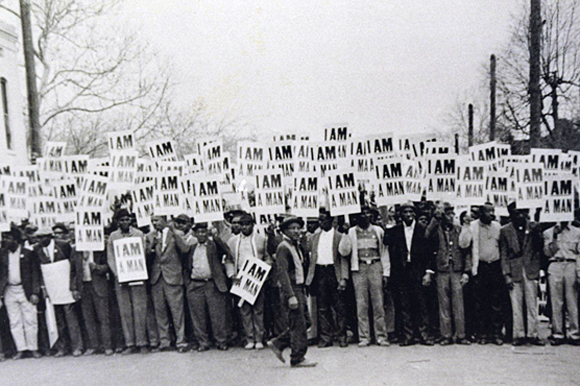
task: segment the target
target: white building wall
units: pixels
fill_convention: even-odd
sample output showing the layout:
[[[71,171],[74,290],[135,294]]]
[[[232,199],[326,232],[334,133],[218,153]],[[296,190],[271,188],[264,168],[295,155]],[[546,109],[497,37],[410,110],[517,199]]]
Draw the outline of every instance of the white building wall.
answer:
[[[9,16],[0,9],[0,79],[4,79],[6,83],[6,92],[8,108],[8,122],[12,144],[8,148],[5,117],[2,94],[0,88],[0,165],[25,165],[29,163],[27,144],[27,129],[25,113],[25,99],[26,91],[22,72],[19,68],[22,54],[20,40],[20,34],[15,25],[11,24],[6,20]]]

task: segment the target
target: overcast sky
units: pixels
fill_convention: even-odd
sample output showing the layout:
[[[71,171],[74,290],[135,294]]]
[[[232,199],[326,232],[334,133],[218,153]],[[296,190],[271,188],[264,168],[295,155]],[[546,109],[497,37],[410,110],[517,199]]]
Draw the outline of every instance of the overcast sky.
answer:
[[[459,95],[479,82],[482,64],[508,40],[511,17],[521,9],[523,0],[394,0],[353,1],[253,0],[170,0],[156,1],[130,0],[125,7],[131,18],[152,44],[171,59],[176,69],[173,79],[179,83],[178,91],[184,101],[204,98],[212,110],[240,117],[263,133],[278,132],[312,133],[328,122],[348,122],[356,135],[384,131],[421,133],[439,125],[442,117]]]

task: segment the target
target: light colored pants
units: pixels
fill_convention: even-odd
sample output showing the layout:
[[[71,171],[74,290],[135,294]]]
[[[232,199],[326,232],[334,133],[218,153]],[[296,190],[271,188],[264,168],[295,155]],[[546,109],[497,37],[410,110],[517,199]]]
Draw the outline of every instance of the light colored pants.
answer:
[[[552,334],[554,338],[559,339],[564,338],[564,328],[563,305],[565,299],[569,323],[568,338],[573,340],[580,339],[577,291],[576,286],[576,262],[553,262],[549,265],[548,272],[548,281],[549,285],[552,310]]]
[[[524,298],[525,300],[527,318],[527,338],[538,338],[538,299],[537,295],[538,291],[538,280],[531,280],[527,278],[524,268],[522,281],[518,282],[514,282],[514,286],[510,291],[510,298],[512,307],[513,323],[513,339],[520,339],[526,337],[526,333],[524,325]]]
[[[34,351],[38,350],[37,335],[38,331],[37,314],[36,306],[29,302],[21,285],[14,286],[8,285],[6,289],[4,298],[8,316],[10,323],[10,330],[18,352],[29,350]]]
[[[245,301],[240,309],[240,314],[247,341],[251,343],[263,342],[264,330],[264,289],[262,289],[253,306]]]
[[[359,340],[370,340],[369,313],[369,295],[371,301],[374,320],[374,328],[377,341],[386,341],[387,339],[382,283],[383,279],[383,268],[380,261],[369,265],[362,262],[359,263],[359,271],[354,271],[352,274],[356,300],[358,324],[359,336]]]

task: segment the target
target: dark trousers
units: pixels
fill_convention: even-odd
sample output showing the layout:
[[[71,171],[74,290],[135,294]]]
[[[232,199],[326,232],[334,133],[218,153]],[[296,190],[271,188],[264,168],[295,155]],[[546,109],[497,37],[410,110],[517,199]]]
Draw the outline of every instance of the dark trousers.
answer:
[[[215,339],[218,344],[227,344],[227,321],[226,323],[228,294],[220,292],[216,286],[213,280],[205,281],[199,281],[191,280],[187,285],[187,297],[193,318],[193,325],[195,337],[198,341],[200,346],[209,346],[210,344],[208,320],[207,316],[209,312],[209,321],[211,324],[211,330]]]
[[[399,273],[393,277],[393,284],[396,302],[398,309],[400,324],[400,334],[403,339],[407,341],[418,340],[425,341],[429,339],[428,322],[427,308],[425,298],[425,290],[422,285],[422,276],[414,274],[409,264]]]
[[[325,342],[331,342],[336,334],[340,340],[346,342],[346,316],[343,295],[342,291],[338,291],[338,284],[334,265],[329,265],[325,266],[317,265],[315,269],[315,273],[313,281],[314,295],[316,296],[320,339]]]
[[[91,282],[84,282],[81,298],[81,308],[89,342],[88,347],[95,349],[99,349],[99,338],[97,324],[99,327],[101,336],[102,348],[106,350],[112,348],[109,309],[109,300],[107,296],[101,297],[97,294]]]
[[[169,324],[169,319],[167,309],[169,305],[176,336],[176,347],[182,347],[187,345],[185,338],[184,300],[184,287],[181,285],[171,285],[166,282],[163,277],[160,277],[157,283],[153,284],[151,288],[153,302],[159,335],[160,347],[169,347],[170,343]]]
[[[504,321],[504,314],[503,307],[506,289],[505,280],[502,273],[500,260],[490,263],[479,261],[478,273],[475,278],[474,288],[475,292],[477,323],[476,332],[477,338],[501,338]]]
[[[59,305],[54,306],[56,320],[59,337],[54,347],[59,351],[65,352],[67,347],[65,339],[67,333],[70,340],[70,347],[72,352],[83,349],[83,342],[79,323],[74,302],[73,304]]]
[[[283,333],[288,327],[287,315],[282,306],[280,290],[279,286],[270,286],[267,281],[263,290],[265,290],[265,308],[264,313],[266,334],[270,337],[274,337]]]
[[[307,351],[308,344],[306,320],[304,316],[306,311],[306,301],[303,286],[294,285],[293,288],[294,293],[298,301],[298,308],[293,310],[288,307],[287,301],[283,302],[283,307],[285,307],[288,317],[288,328],[280,335],[272,340],[273,344],[282,351],[290,346],[291,350],[291,364],[296,364],[302,362]]]

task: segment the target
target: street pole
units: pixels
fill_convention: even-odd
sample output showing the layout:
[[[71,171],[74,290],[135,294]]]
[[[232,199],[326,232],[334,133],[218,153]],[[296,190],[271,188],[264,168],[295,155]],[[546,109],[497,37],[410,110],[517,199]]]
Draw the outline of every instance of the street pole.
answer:
[[[530,15],[530,42],[529,87],[530,109],[530,133],[529,144],[530,148],[538,147],[540,139],[540,129],[541,119],[542,99],[540,85],[540,58],[542,25],[541,10],[541,0],[531,0]]]
[[[23,41],[23,47],[25,63],[28,105],[29,119],[29,154],[32,164],[36,164],[36,159],[41,156],[40,126],[38,93],[36,79],[35,61],[31,22],[30,8],[30,4],[29,0],[20,0],[20,10]]]
[[[473,123],[474,117],[473,108],[473,104],[469,104],[468,107],[468,146],[473,146],[473,138],[474,130]]]
[[[490,141],[495,141],[496,121],[496,57],[492,54],[490,58],[490,110],[489,137]]]

